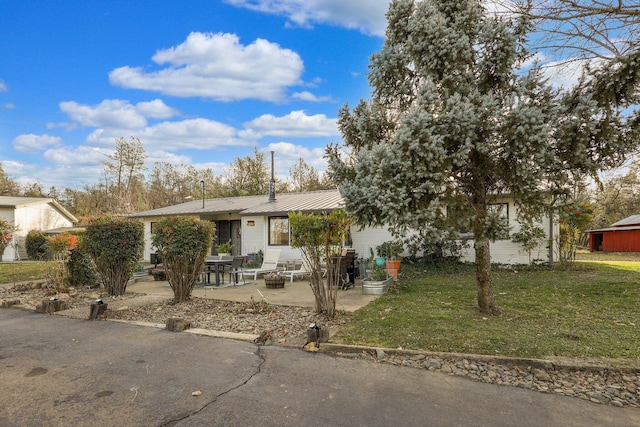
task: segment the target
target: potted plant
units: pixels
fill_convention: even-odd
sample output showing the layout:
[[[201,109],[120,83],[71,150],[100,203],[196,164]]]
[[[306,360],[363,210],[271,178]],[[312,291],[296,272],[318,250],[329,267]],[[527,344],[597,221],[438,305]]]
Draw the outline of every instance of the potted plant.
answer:
[[[387,292],[389,288],[390,284],[393,280],[393,277],[389,276],[385,270],[385,269],[377,265],[373,270],[373,271],[370,277],[366,278],[362,281],[362,294],[383,294]]]
[[[377,252],[380,257],[386,256],[385,264],[388,272],[397,280],[397,275],[399,271],[401,262],[399,258],[400,254],[404,250],[403,244],[401,240],[395,240],[391,241],[387,241],[376,247]]]
[[[232,251],[233,247],[231,240],[228,241],[217,246],[217,251],[219,256],[230,256]]]

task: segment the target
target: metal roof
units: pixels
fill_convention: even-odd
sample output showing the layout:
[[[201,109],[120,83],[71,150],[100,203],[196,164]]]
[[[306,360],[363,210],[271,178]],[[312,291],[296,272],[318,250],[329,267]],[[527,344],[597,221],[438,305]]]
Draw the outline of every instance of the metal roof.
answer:
[[[295,193],[288,193],[276,194],[276,202],[270,202],[267,195],[215,198],[215,199],[204,199],[204,209],[202,200],[195,200],[180,204],[132,214],[131,217],[137,218],[167,216],[237,213],[243,215],[285,214],[289,212],[300,211],[307,213],[330,211],[344,206],[343,200],[338,189]]]
[[[290,212],[319,213],[332,211],[336,209],[344,207],[344,202],[338,190],[329,190],[299,193],[284,193],[276,196],[276,202],[270,202],[266,198],[262,203],[253,206],[243,211],[242,215],[279,214],[286,214]]]
[[[640,230],[640,223],[639,225],[623,226],[612,227],[600,229],[587,230],[587,232],[591,233],[598,232],[614,232],[627,231]]]
[[[613,224],[612,223],[612,227],[626,226],[633,225],[640,225],[640,215],[633,215],[628,217]]]

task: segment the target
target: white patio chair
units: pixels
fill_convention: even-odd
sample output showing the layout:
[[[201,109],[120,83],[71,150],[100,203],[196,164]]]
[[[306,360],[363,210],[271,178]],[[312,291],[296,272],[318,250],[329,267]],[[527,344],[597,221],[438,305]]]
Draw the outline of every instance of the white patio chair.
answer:
[[[305,276],[309,276],[311,273],[310,269],[307,266],[305,262],[303,262],[300,267],[301,268],[290,270],[286,270],[282,273],[286,276],[285,277],[290,279],[290,282],[293,282],[295,277],[300,277],[300,275],[303,279]]]
[[[240,273],[243,277],[243,279],[245,275],[253,275],[254,280],[258,279],[257,278],[258,274],[264,274],[269,273],[273,271],[277,271],[278,267],[277,266],[281,251],[279,250],[267,250],[264,257],[261,267],[254,269],[245,269]]]

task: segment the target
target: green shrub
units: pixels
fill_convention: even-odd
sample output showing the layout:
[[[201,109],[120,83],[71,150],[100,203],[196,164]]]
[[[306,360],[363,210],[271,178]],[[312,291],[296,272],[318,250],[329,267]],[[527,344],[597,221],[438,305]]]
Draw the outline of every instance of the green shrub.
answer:
[[[388,241],[381,244],[376,247],[376,252],[379,257],[384,257],[387,259],[398,259],[400,255],[404,249],[402,240],[394,240],[392,241]]]
[[[204,268],[205,260],[212,246],[215,227],[213,223],[188,217],[170,217],[156,223],[152,243],[157,248],[159,256],[162,258],[168,281],[174,293],[174,302],[178,303],[188,300],[200,274]]]
[[[32,230],[28,232],[25,241],[25,249],[29,258],[33,260],[45,260],[50,258],[50,254],[48,250],[48,240],[45,234],[38,230]]]
[[[289,221],[291,229],[292,239],[291,247],[300,249],[303,261],[310,270],[310,283],[315,299],[315,312],[324,314],[327,318],[334,318],[336,313],[337,290],[340,285],[340,257],[331,255],[341,253],[343,243],[347,237],[350,220],[342,209],[338,209],[328,214],[317,215],[313,214],[305,214],[298,212],[289,213]],[[326,259],[326,281],[323,273],[322,264]]]
[[[86,286],[94,286],[98,281],[98,277],[95,264],[89,255],[78,247],[76,247],[70,251],[70,255],[67,264],[69,286],[79,287]]]
[[[109,295],[123,295],[131,275],[143,254],[144,242],[144,231],[142,222],[127,218],[104,216],[89,221],[82,244],[82,249],[88,253],[95,263],[97,271],[104,285],[105,289]]]

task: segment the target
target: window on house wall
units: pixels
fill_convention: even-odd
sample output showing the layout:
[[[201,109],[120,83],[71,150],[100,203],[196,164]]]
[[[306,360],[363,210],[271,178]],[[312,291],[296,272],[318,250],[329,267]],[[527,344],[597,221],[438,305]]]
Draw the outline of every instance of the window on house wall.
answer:
[[[289,221],[288,217],[269,217],[269,242],[268,242],[270,246],[284,246],[289,245],[290,238],[289,229]]]
[[[155,234],[155,228],[157,224],[157,222],[150,222],[150,232],[152,235]]]
[[[487,206],[489,215],[497,216],[502,229],[497,231],[495,238],[498,240],[504,240],[509,239],[509,207],[508,203],[499,203],[495,204],[491,204]]]
[[[498,214],[504,222],[508,225],[509,217],[509,208],[508,203],[497,203],[495,204],[491,204],[487,206],[487,209],[490,214]]]
[[[498,215],[504,223],[505,227],[508,227],[509,221],[509,203],[495,203],[487,205],[487,211],[490,216]],[[471,227],[471,222],[463,224],[459,226],[458,231],[463,238],[473,238]],[[447,216],[455,215],[458,213],[447,207],[446,212]]]

